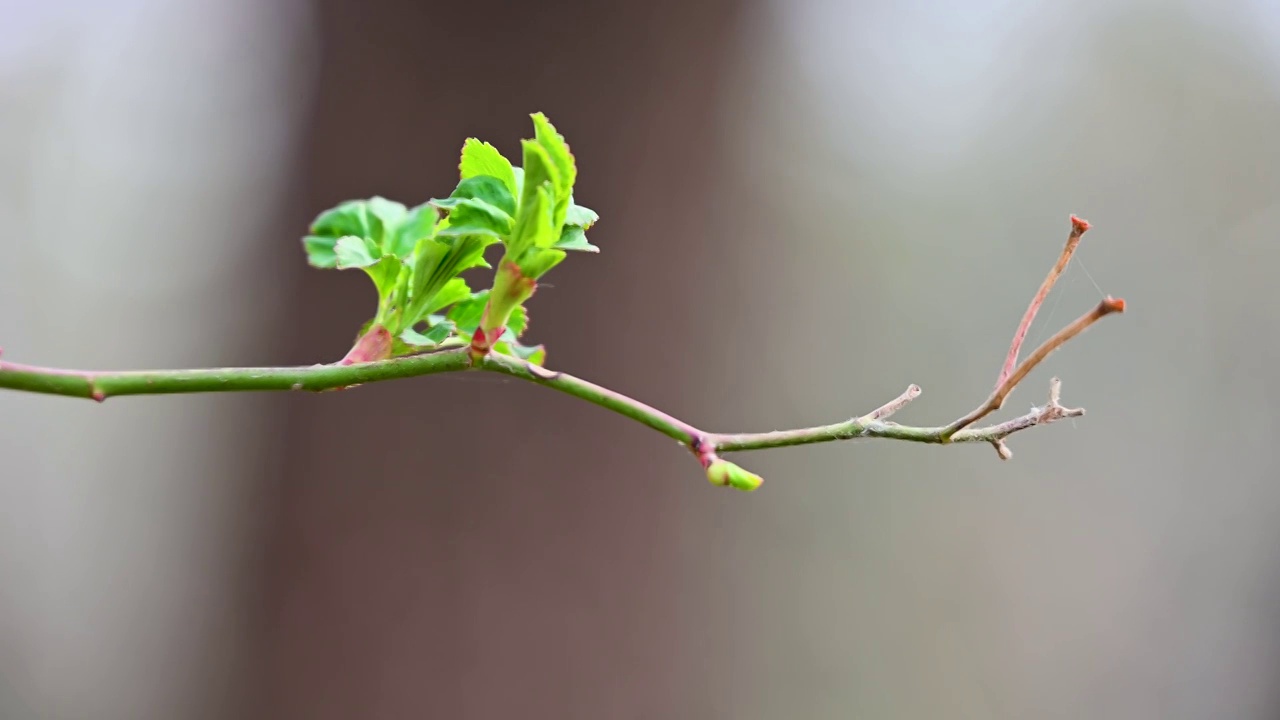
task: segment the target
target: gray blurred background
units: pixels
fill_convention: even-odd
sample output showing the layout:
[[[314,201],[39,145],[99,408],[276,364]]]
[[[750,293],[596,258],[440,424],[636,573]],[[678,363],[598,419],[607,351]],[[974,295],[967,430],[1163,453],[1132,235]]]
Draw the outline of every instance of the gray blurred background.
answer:
[[[252,395],[116,399],[103,405],[52,397],[0,394],[0,718],[122,718],[1271,718],[1280,714],[1280,500],[1275,264],[1280,258],[1280,7],[1271,2],[756,0],[464,4],[383,0],[0,2],[0,345],[12,361],[100,368],[318,363],[340,358],[375,302],[363,276],[307,269],[298,239],[312,216],[343,199],[380,194],[414,203],[452,190],[461,140],[478,135],[514,156],[534,110],[548,112],[580,158],[580,199],[604,216],[592,235],[602,255],[570,257],[532,301],[532,340],[549,344],[551,365],[610,385],[713,430],[763,430],[832,421],[869,410],[916,382],[926,391],[899,419],[924,425],[952,420],[987,394],[1015,324],[1079,212],[1096,226],[1031,334],[1037,341],[1111,293],[1131,307],[1067,347],[1016,392],[1001,418],[1041,402],[1052,374],[1088,416],[1015,436],[1008,464],[984,446],[937,448],[871,440],[737,456],[767,480],[754,496],[710,488],[693,460],[666,438],[597,408],[528,384],[480,376],[425,378],[318,396]]]

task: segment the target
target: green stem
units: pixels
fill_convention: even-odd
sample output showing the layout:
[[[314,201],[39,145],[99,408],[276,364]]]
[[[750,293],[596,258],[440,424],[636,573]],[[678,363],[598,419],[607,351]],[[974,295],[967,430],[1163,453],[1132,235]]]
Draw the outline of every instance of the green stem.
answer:
[[[462,349],[349,365],[332,364],[298,367],[239,368],[110,372],[94,372],[45,368],[0,361],[0,388],[102,400],[113,396],[248,391],[270,391],[293,390],[324,391],[365,383],[464,370],[471,366],[467,353]]]
[[[38,393],[104,400],[113,396],[251,391],[325,391],[363,384],[441,373],[477,370],[499,373],[548,387],[623,415],[680,442],[696,454],[756,450],[873,437],[924,443],[997,442],[1012,432],[1046,421],[1033,413],[999,425],[961,430],[946,440],[943,427],[910,427],[881,420],[920,392],[914,386],[899,399],[866,416],[834,424],[768,433],[728,434],[709,433],[628,396],[565,373],[548,371],[514,357],[491,352],[476,364],[465,347],[445,351],[351,365],[326,364],[313,366],[105,372],[53,369],[0,361],[0,388]]]
[[[688,446],[708,435],[691,425],[655,408],[617,392],[590,382],[564,373],[548,371],[515,357],[491,352],[481,361],[480,368],[486,370],[512,376],[554,389],[613,411],[647,426]]]
[[[529,299],[536,290],[536,281],[532,278],[524,276],[519,266],[505,255],[498,267],[479,326],[473,335],[471,350],[472,358],[477,361],[487,355],[507,324],[512,311]]]

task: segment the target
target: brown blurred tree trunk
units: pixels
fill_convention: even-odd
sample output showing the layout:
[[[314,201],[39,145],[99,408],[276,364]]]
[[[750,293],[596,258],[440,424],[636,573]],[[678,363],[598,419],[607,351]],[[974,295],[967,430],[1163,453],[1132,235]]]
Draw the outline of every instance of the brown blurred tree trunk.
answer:
[[[696,466],[668,441],[591,407],[537,388],[478,377],[431,379],[288,400],[293,419],[278,448],[285,470],[270,512],[262,641],[263,718],[670,717],[692,711],[699,670],[681,666],[682,596],[697,589],[678,576],[678,507],[699,475]],[[637,356],[655,343],[675,347],[695,341],[698,272],[685,247],[701,230],[698,206],[714,176],[717,91],[744,1],[599,3],[587,0],[493,5],[333,0],[322,4],[322,86],[310,142],[305,217],[342,199],[378,193],[413,203],[448,193],[456,181],[456,154],[468,134],[492,141],[513,158],[529,129],[528,112],[546,111],[580,158],[580,198],[605,218],[592,235],[603,255],[570,258],[531,302],[533,339],[549,344],[551,362],[678,409],[688,358]],[[340,357],[373,304],[361,280],[333,273],[306,272],[294,308],[297,362]]]

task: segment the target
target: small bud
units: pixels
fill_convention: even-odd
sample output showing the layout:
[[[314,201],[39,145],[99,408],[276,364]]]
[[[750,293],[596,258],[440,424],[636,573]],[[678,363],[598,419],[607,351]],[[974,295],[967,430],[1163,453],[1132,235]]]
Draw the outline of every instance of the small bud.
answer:
[[[761,477],[747,471],[733,463],[722,459],[716,459],[709,464],[706,470],[707,478],[711,484],[719,486],[729,486],[745,492],[750,492],[759,488],[763,481]]]

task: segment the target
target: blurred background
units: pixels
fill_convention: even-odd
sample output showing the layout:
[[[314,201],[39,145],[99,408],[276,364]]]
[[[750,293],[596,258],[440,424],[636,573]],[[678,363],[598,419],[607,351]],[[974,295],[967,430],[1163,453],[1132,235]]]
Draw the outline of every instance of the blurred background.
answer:
[[[105,403],[0,393],[0,716],[7,718],[917,718],[1272,718],[1280,714],[1280,563],[1276,263],[1280,257],[1280,6],[1263,0],[968,0],[726,0],[601,3],[582,0],[478,4],[374,0],[67,0],[42,4],[0,0],[0,344],[11,361],[94,368],[320,363],[340,358],[375,304],[363,275],[309,270],[299,240],[313,215],[345,199],[380,194],[414,204],[452,190],[462,139],[478,135],[514,157],[534,111],[547,112],[579,157],[581,200],[604,217],[591,234],[602,255],[569,257],[532,301],[531,341],[548,344],[551,365],[604,383],[712,430],[756,431],[834,421],[870,410],[915,381],[926,393],[897,418],[917,425],[947,422],[986,397],[1016,323],[1079,213],[1095,226],[1031,335],[1039,341],[1110,293],[1131,308],[1066,347],[1017,390],[1001,419],[1042,401],[1052,374],[1087,417],[1016,435],[1007,464],[985,446],[928,447],[873,440],[736,456],[767,481],[753,496],[709,487],[695,463],[668,439],[591,405],[524,383],[482,376],[421,378],[335,394],[124,398]]]

